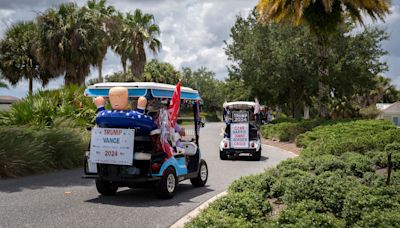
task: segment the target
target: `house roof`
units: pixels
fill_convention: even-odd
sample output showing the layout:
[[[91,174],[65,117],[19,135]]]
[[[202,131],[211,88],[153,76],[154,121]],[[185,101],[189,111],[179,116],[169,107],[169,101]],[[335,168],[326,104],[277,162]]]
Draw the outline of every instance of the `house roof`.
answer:
[[[0,104],[11,104],[19,100],[17,97],[9,96],[0,96]]]
[[[376,105],[377,109],[383,112],[388,113],[399,113],[400,111],[400,101],[393,103],[377,103]]]

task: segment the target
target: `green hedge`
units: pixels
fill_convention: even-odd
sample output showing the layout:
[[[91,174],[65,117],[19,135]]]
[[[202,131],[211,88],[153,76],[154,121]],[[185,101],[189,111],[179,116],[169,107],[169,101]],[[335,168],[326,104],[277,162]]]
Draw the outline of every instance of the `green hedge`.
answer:
[[[331,125],[319,126],[303,135],[305,153],[298,157],[281,162],[276,168],[270,169],[263,173],[241,178],[233,182],[229,188],[228,196],[217,202],[218,206],[212,206],[204,211],[188,226],[193,227],[293,227],[399,227],[400,211],[400,153],[392,153],[393,170],[390,185],[386,185],[387,154],[384,149],[386,145],[400,141],[400,132],[388,122],[371,120],[361,120]],[[263,213],[249,212],[249,208],[258,208],[266,202],[273,207],[269,209],[257,209]],[[220,207],[220,201],[225,203]]]
[[[45,129],[31,129],[23,127],[11,126],[7,127],[0,127],[0,134],[2,138],[0,141],[0,177],[12,177],[28,175],[36,173],[41,173],[52,170],[77,167],[81,165],[83,156],[88,144],[88,133],[83,132],[78,128],[57,127]]]
[[[304,120],[300,120],[286,119],[286,118],[278,122],[279,119],[274,123],[262,126],[262,134],[264,138],[282,141],[287,141],[294,142],[297,136],[303,133],[311,130],[318,126],[323,125],[328,125],[335,124],[337,121],[329,120],[318,119]]]

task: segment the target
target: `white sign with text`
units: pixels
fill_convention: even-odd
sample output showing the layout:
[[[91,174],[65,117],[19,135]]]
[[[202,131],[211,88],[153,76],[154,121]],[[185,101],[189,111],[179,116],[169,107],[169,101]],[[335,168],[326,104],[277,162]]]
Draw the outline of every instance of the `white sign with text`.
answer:
[[[231,147],[235,149],[248,148],[249,146],[249,124],[247,123],[231,123],[230,131],[230,135]]]
[[[132,165],[133,160],[134,146],[134,129],[105,128],[93,128],[91,132],[91,140],[89,160],[94,163],[110,164],[123,165]]]

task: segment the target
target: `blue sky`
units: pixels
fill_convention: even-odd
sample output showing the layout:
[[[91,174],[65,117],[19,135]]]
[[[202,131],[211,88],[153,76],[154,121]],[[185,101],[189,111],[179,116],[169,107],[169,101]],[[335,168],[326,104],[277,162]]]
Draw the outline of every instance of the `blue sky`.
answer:
[[[235,21],[235,17],[239,14],[245,16],[257,4],[257,0],[185,0],[107,0],[109,4],[124,12],[133,11],[138,8],[147,13],[152,13],[161,29],[160,39],[163,45],[161,52],[156,56],[149,57],[172,63],[178,69],[185,67],[197,68],[204,66],[215,72],[218,78],[223,80],[227,75],[227,67],[229,63],[223,49],[224,45],[223,41],[228,39],[230,30]],[[36,15],[50,7],[55,7],[66,0],[0,0],[0,39],[7,27],[15,22],[34,19]],[[389,63],[389,71],[385,73],[400,89],[400,0],[392,0],[392,14],[388,16],[385,23],[379,21],[376,25],[385,28],[391,36],[389,40],[383,43],[383,48],[389,51],[389,55],[382,58]],[[103,71],[106,75],[123,69],[116,54],[109,50],[104,63]],[[27,81],[23,81],[15,87],[8,89],[0,89],[0,95],[9,95],[23,97],[27,92],[28,85]],[[56,88],[63,84],[63,78],[61,77],[50,82],[47,88]],[[96,77],[96,69],[92,69],[89,78]],[[34,89],[41,89],[40,83],[34,83]],[[75,1],[82,6],[87,1]]]

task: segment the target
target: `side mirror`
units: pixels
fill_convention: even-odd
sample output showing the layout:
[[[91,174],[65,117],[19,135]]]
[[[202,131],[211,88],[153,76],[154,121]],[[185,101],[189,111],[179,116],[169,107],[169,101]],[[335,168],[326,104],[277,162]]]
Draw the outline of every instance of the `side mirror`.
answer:
[[[86,127],[87,132],[88,131],[91,131],[92,129],[92,127]]]

